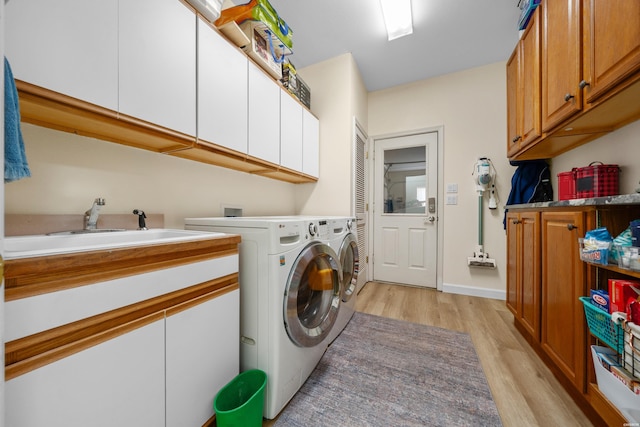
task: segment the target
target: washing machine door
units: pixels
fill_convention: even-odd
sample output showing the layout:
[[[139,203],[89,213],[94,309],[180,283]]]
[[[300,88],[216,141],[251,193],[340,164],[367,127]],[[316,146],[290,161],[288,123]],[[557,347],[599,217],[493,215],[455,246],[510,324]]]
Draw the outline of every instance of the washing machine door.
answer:
[[[319,242],[314,242],[305,247],[292,266],[285,292],[284,309],[285,327],[290,338],[298,347],[312,347],[318,344],[328,335],[336,320],[340,304],[340,269],[337,253],[326,244]]]
[[[342,301],[345,302],[349,301],[352,296],[356,291],[359,268],[359,254],[357,240],[353,233],[348,233],[342,243],[340,249],[339,256],[342,272]]]

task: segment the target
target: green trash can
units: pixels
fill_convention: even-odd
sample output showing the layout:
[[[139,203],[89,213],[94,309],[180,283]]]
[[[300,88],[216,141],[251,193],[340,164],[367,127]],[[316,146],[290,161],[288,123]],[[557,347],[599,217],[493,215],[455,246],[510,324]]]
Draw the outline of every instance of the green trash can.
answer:
[[[214,408],[216,415],[216,419],[217,427],[260,427],[262,424],[264,400],[264,390],[267,380],[267,376],[265,372],[256,369],[246,371],[239,374],[219,391],[214,400]]]

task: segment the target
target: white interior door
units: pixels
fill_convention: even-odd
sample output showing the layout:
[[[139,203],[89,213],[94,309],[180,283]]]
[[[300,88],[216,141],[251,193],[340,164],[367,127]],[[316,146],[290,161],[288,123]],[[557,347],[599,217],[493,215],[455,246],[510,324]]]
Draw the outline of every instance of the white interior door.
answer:
[[[435,288],[437,284],[437,218],[438,136],[437,131],[412,135],[374,140],[374,233],[373,272],[374,280],[391,282]]]

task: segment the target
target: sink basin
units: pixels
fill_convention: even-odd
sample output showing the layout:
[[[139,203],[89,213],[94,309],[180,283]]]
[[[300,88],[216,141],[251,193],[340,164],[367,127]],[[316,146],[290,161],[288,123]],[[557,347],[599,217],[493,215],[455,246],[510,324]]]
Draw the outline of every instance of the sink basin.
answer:
[[[53,255],[67,253],[74,253],[124,247],[140,246],[205,239],[223,235],[223,233],[173,229],[150,229],[148,230],[132,230],[105,232],[76,233],[45,235],[35,235],[6,237],[4,241],[4,259],[11,259]]]

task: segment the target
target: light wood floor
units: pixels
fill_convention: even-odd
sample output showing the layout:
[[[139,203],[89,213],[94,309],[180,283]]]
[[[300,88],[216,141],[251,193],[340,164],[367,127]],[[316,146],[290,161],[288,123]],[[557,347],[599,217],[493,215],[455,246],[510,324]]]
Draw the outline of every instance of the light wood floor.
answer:
[[[483,368],[504,426],[509,427],[540,426],[585,427],[592,425],[513,326],[513,317],[503,301],[438,292],[434,290],[373,282],[368,282],[358,296],[356,309],[361,312],[464,332],[470,334]],[[264,420],[263,426],[271,426],[273,421]]]

